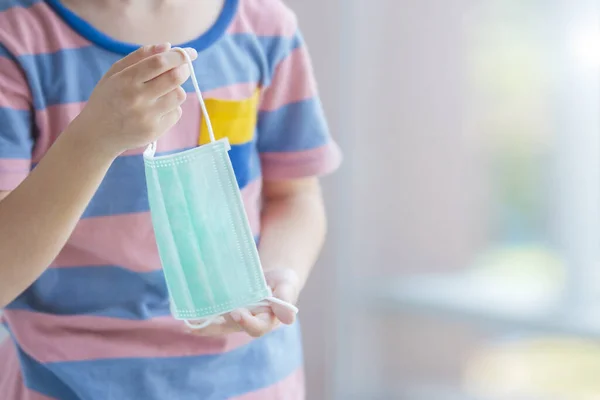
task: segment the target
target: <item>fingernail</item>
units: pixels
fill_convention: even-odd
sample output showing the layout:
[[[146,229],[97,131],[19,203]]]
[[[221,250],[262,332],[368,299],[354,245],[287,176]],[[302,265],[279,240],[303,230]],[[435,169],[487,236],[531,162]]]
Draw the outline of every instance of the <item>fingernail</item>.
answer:
[[[237,310],[235,310],[230,313],[231,318],[237,323],[239,323],[240,322],[242,318],[241,313]]]
[[[192,48],[186,48],[187,51],[190,56],[190,57],[194,58],[198,56],[198,53],[196,49]]]

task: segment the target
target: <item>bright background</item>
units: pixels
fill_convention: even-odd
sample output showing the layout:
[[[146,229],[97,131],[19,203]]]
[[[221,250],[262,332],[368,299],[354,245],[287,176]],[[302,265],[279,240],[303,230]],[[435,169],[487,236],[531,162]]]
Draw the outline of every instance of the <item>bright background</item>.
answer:
[[[600,142],[600,6],[597,0],[287,0],[298,15],[312,53],[323,100],[334,135],[346,154],[344,169],[324,181],[331,224],[328,245],[301,299],[301,315],[304,329],[309,400],[394,399],[413,400],[600,400]]]
[[[346,154],[344,169],[325,181],[331,226],[328,246],[303,295],[301,311],[305,337],[309,399],[504,400],[600,400],[600,276],[600,4],[591,0],[287,0],[297,13],[312,54],[323,100],[335,136]]]

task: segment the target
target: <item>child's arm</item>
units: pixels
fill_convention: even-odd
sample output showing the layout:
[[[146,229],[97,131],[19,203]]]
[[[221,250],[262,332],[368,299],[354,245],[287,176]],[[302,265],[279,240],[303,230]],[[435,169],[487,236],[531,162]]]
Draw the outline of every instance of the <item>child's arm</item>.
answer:
[[[265,201],[262,219],[261,239],[259,248],[266,279],[273,291],[274,296],[294,305],[318,257],[324,242],[326,230],[326,218],[320,183],[316,177],[281,181],[265,181],[263,190]],[[277,325],[277,319],[286,325],[295,321],[295,314],[288,309],[277,304],[272,304],[275,319],[263,319],[255,317],[244,310],[232,315],[239,326],[252,336],[261,336]]]
[[[264,182],[263,193],[265,202],[261,220],[262,227],[261,231],[260,254],[267,281],[273,292],[274,296],[290,303],[295,304],[323,245],[326,231],[326,218],[319,180],[313,177],[307,178]],[[212,326],[192,333],[202,336],[223,335],[242,330],[255,337],[262,336],[276,327],[281,322],[289,325],[295,321],[295,314],[285,307],[272,303],[273,314],[260,308],[251,312],[244,309],[237,310],[226,316],[227,324]]]
[[[281,181],[264,181],[264,191],[265,203],[262,218],[262,224],[260,248],[261,259],[267,276],[272,270],[283,269],[291,269],[298,278],[297,284],[299,288],[303,287],[318,257],[324,242],[326,231],[326,218],[324,204],[320,184],[317,178],[300,179]],[[291,298],[291,302],[296,302],[297,298]],[[296,297],[299,293],[293,293]]]
[[[334,171],[342,161],[338,146],[331,140],[318,94],[309,55],[293,13],[280,1],[273,1],[261,11],[261,18],[270,21],[274,43],[268,57],[269,70],[273,74],[265,81],[259,110],[256,141],[264,180],[263,191],[265,202],[263,211],[259,251],[267,280],[275,296],[290,303],[295,303],[322,246],[326,228],[324,206],[317,177]],[[251,312],[243,309],[235,311],[226,317],[229,323],[194,332],[201,335],[223,334],[241,329],[254,336],[260,336],[270,331],[281,322],[287,324],[294,323],[295,315],[286,308],[273,303],[272,310],[255,309]]]
[[[181,115],[180,105],[186,97],[180,85],[190,76],[183,55],[178,52],[168,51],[169,45],[142,48],[116,63],[96,87],[88,103],[80,115],[73,121],[27,178],[15,189],[0,201],[0,307],[7,305],[41,275],[63,247],[114,159],[125,150],[143,146],[153,141],[177,122]],[[12,127],[1,126],[0,132],[5,132]],[[190,51],[190,56],[195,59],[196,51]]]

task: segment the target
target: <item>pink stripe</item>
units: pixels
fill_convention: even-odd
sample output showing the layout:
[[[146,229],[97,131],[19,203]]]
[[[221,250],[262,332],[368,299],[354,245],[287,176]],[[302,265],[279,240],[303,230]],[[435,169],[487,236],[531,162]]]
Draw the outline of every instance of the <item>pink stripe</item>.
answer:
[[[0,191],[10,191],[15,189],[29,174],[31,167],[31,161],[23,159],[0,159]]]
[[[28,388],[24,386],[24,381],[23,383],[23,387],[25,392],[25,396],[23,400],[56,400],[56,399],[43,395]]]
[[[135,272],[147,272],[162,269],[156,245],[154,233],[149,212],[140,213],[82,219],[77,225],[69,241],[50,267],[56,268],[90,266],[117,265]],[[255,180],[242,190],[242,196],[247,212],[252,230],[255,235],[259,233],[260,225],[260,196],[263,183],[259,180]],[[95,244],[90,248],[90,243]]]
[[[19,68],[12,60],[4,57],[0,57],[0,108],[9,108],[23,110],[30,110],[32,100],[27,81],[21,70]]]
[[[182,117],[173,128],[158,140],[157,147],[157,152],[168,152],[180,150],[197,146],[199,141],[201,116],[199,101],[194,93],[188,93],[185,101],[182,105]],[[256,89],[256,83],[242,83],[218,88],[202,93],[205,100],[212,99],[216,99],[232,101],[246,99],[251,97]],[[142,153],[144,148],[128,151],[125,155]]]
[[[28,172],[4,172],[0,171],[0,191],[11,191],[18,187],[28,175]]]
[[[5,339],[0,344],[0,393],[2,393],[4,398],[21,400],[23,397],[23,386],[21,380],[19,363],[15,347],[10,339]]]
[[[14,7],[0,13],[0,25],[6,34],[0,38],[7,47],[15,56],[49,53],[65,49],[73,49],[87,46],[91,44],[67,26],[50,8],[45,2],[41,1],[28,8]]]
[[[158,140],[157,147],[157,152],[170,152],[180,150],[197,146],[199,141],[201,114],[199,102],[194,93],[188,93],[185,101],[182,105],[182,117],[175,126]],[[241,100],[251,97],[256,89],[256,83],[243,83],[219,88],[204,92],[202,96],[206,99],[214,98],[224,100]],[[139,148],[124,153],[124,155],[141,154],[145,148]]]
[[[317,86],[315,81],[310,59],[306,47],[303,46],[294,50],[290,55],[279,64],[276,69],[273,80],[270,85],[265,91],[262,99],[260,108],[264,111],[275,110],[285,105],[311,98],[317,94]]]
[[[257,88],[256,82],[250,82],[248,83],[240,83],[214,89],[203,92],[203,96],[207,99],[215,99],[231,101],[242,100],[248,99],[253,96]],[[191,94],[192,98],[195,95]]]
[[[260,227],[261,223],[260,219],[262,186],[262,179],[259,178],[246,185],[241,191],[243,201],[253,235],[256,236],[260,233]]]
[[[161,265],[157,249],[149,212],[93,218],[87,218],[80,221],[74,231],[68,243],[52,265],[52,267],[64,267],[110,265],[118,265],[136,272],[146,272],[161,269]]]
[[[20,370],[19,360],[14,346],[10,340],[6,340],[0,344],[0,392],[2,395],[2,399],[19,400],[55,400],[51,398],[38,393],[25,387]]]
[[[340,166],[342,158],[339,148],[335,143],[331,142],[328,144],[315,149],[299,152],[265,153],[261,153],[261,160],[263,171],[263,176],[265,180],[272,179],[272,180],[295,179],[304,177],[319,176],[325,175],[332,172]]]
[[[169,317],[163,317],[142,321],[116,319],[105,317],[77,316],[62,316],[38,313],[29,311],[7,310],[6,315],[12,331],[23,350],[42,363],[52,362],[137,357],[143,358],[176,357],[217,354],[233,350],[249,343],[253,338],[241,333],[209,338],[199,337],[187,332],[184,323]]]
[[[263,389],[236,397],[232,400],[305,400],[305,391],[304,372],[302,368],[300,368],[286,378],[280,381],[275,384]]]
[[[180,150],[193,147],[198,145],[200,128],[200,112],[199,103],[196,97],[188,93],[186,100],[181,106],[183,111],[181,119],[165,134],[158,140],[157,147],[157,152],[168,152]],[[142,154],[146,147],[126,151],[123,155],[127,155]]]
[[[39,162],[58,137],[81,112],[86,105],[85,101],[80,103],[70,103],[50,106],[47,109],[36,111],[36,122],[40,132],[34,153],[34,162]],[[184,149],[197,145],[199,134],[199,110],[198,101],[194,96],[189,96],[182,106],[183,110],[183,115],[179,122],[159,140],[158,151],[171,151]],[[126,152],[122,155],[133,155],[143,153],[144,148],[138,148]]]
[[[85,101],[80,103],[71,103],[51,106],[43,110],[36,111],[36,123],[40,131],[33,157],[34,161],[38,163],[58,137],[80,113],[86,105]],[[193,147],[198,145],[200,126],[200,109],[197,97],[193,94],[188,93],[187,99],[182,105],[183,112],[182,117],[175,126],[158,140],[158,152],[171,152]],[[251,97],[256,89],[256,83],[244,83],[223,87],[208,91],[204,94],[207,99],[214,98],[224,100],[242,100]],[[143,153],[144,148],[138,148],[126,152],[122,155],[135,155]],[[2,96],[0,92],[0,102]]]
[[[39,130],[39,134],[33,154],[33,159],[36,163],[40,161],[43,156],[58,137],[76,117],[80,114],[86,103],[82,102],[79,103],[72,103],[50,106],[46,109],[36,111],[35,116],[37,126]]]
[[[7,172],[29,172],[31,168],[31,161],[27,159],[0,159],[0,174]]]
[[[294,14],[282,1],[264,0],[247,0],[240,2],[239,10],[234,20],[228,29],[228,33],[233,34],[242,34],[246,33],[261,36],[281,36],[290,37],[294,35],[297,29],[297,22]]]

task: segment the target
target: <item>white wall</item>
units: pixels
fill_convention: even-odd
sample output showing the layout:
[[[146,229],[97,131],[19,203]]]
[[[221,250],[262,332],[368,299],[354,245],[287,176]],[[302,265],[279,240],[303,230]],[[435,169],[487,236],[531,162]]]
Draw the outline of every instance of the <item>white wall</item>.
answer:
[[[344,1],[286,0],[295,9],[314,60],[315,70],[334,136],[341,145],[346,157],[344,168],[325,183],[330,220],[330,237],[323,256],[303,294],[301,308],[305,338],[308,399],[332,399],[335,373],[336,312],[331,294],[346,277],[405,272],[423,268],[436,269],[465,264],[477,245],[478,225],[471,222],[480,216],[479,205],[471,200],[482,197],[462,181],[468,170],[476,171],[476,160],[469,159],[469,149],[462,146],[464,91],[463,17],[470,0],[446,2],[435,0],[348,0]],[[358,352],[360,348],[347,348],[342,351]],[[436,196],[437,192],[444,193],[443,199]],[[401,322],[396,334],[403,332]],[[342,326],[338,333],[345,336]]]
[[[335,301],[337,257],[335,248],[340,226],[339,219],[340,213],[335,211],[339,208],[340,186],[342,172],[324,180],[324,187],[329,213],[330,233],[328,242],[322,256],[302,294],[300,305],[305,347],[307,386],[307,400],[333,399],[332,387],[335,358],[334,348],[335,338]],[[302,31],[312,57],[322,100],[335,139],[345,149],[348,139],[341,130],[340,116],[341,74],[341,37],[342,33],[340,8],[345,1],[297,0],[287,0],[286,3],[292,7],[297,14]]]

